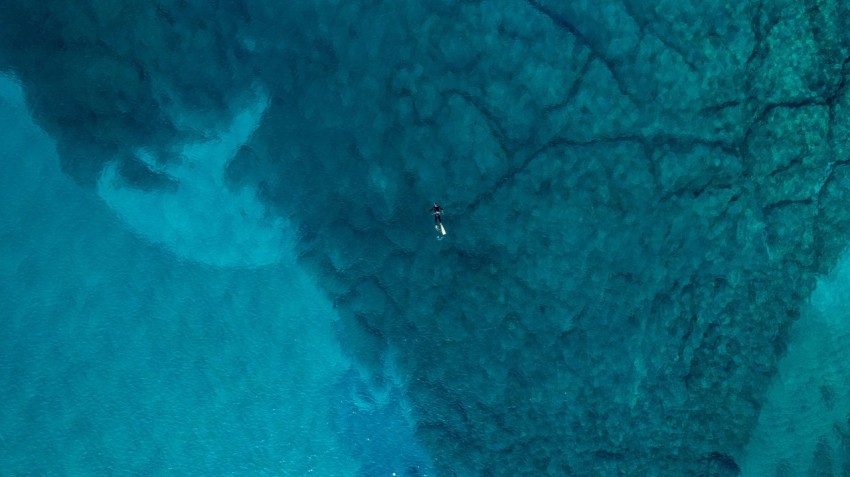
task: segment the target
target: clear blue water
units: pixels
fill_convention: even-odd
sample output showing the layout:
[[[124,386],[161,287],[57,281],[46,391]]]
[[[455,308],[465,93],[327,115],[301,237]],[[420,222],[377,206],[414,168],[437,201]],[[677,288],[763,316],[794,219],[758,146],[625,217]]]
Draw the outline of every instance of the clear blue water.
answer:
[[[263,0],[124,2],[6,0],[0,15],[0,430],[0,475],[464,476],[850,476],[850,257],[850,142],[850,35],[847,2],[676,2],[513,0],[367,2],[354,0],[275,2]],[[435,201],[442,203],[447,236],[438,235],[428,210]]]
[[[117,211],[92,191],[82,189],[60,172],[54,143],[31,119],[18,84],[9,76],[0,79],[0,112],[7,125],[0,139],[2,252],[0,290],[3,319],[0,325],[0,400],[5,403],[0,419],[0,465],[3,475],[285,475],[409,475],[409,468],[428,476],[428,459],[414,440],[398,388],[374,389],[362,380],[356,367],[344,356],[332,327],[339,318],[312,278],[299,269],[287,244],[293,233],[276,221],[267,230],[277,230],[277,250],[260,257],[270,237],[250,228],[253,243],[240,242],[241,247],[254,247],[243,259],[249,267],[221,267],[215,263],[232,256],[235,242],[230,235],[195,252],[169,242],[170,227],[209,238],[209,223],[192,211],[180,213],[167,224],[155,213],[144,215],[144,225],[122,218],[123,207],[155,207],[148,201],[120,196]],[[218,209],[219,226],[237,234],[252,223],[236,223],[231,211]],[[175,199],[160,197],[162,214],[175,209]],[[194,202],[208,191],[198,186]]]

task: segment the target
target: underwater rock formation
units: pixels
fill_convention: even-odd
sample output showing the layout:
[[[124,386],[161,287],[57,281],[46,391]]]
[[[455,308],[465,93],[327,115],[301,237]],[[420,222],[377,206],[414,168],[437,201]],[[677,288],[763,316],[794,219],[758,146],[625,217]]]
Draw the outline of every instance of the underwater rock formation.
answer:
[[[300,227],[300,263],[314,272],[345,318],[339,332],[345,347],[378,376],[391,355],[406,383],[419,438],[432,455],[440,475],[734,475],[793,325],[817,275],[829,270],[850,238],[847,82],[850,41],[843,2],[639,2],[624,0],[581,5],[545,0],[430,2],[319,1],[307,6],[280,6],[254,1],[130,3],[7,2],[11,13],[0,19],[0,60],[22,80],[37,118],[59,142],[65,170],[83,184],[95,184],[105,163],[138,148],[163,147],[204,137],[188,123],[223,128],[259,84],[271,99],[260,125],[228,168],[232,183],[257,185],[261,200]],[[435,242],[426,208],[436,199],[446,208],[447,240]],[[202,117],[186,122],[168,112],[184,109]]]

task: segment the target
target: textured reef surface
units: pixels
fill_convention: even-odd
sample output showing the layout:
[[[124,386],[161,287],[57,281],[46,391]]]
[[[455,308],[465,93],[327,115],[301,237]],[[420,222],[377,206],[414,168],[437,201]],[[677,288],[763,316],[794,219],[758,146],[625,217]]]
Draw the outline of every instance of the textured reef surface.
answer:
[[[22,81],[37,120],[57,141],[64,171],[86,187],[96,188],[104,170],[140,191],[170,191],[183,144],[203,142],[209,129],[225,129],[259,97],[268,98],[256,128],[223,167],[229,188],[254,187],[261,202],[300,231],[297,253],[344,316],[338,331],[345,348],[377,377],[392,359],[417,422],[415,435],[433,457],[439,475],[740,475],[740,463],[795,323],[819,275],[830,271],[850,237],[850,185],[848,67],[850,57],[849,5],[839,1],[634,1],[570,2],[547,0],[376,2],[355,1],[273,2],[249,1],[85,2],[9,0],[0,19],[0,61]],[[427,209],[437,199],[445,209],[446,240],[434,240]],[[822,441],[806,459],[845,462],[847,450]]]

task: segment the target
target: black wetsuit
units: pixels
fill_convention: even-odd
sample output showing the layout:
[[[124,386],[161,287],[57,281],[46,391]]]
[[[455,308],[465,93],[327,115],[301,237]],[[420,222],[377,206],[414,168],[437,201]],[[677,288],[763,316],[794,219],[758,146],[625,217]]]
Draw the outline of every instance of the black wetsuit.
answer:
[[[431,209],[431,211],[434,215],[434,220],[435,224],[437,223],[441,223],[441,213],[443,209],[438,205],[434,205]]]

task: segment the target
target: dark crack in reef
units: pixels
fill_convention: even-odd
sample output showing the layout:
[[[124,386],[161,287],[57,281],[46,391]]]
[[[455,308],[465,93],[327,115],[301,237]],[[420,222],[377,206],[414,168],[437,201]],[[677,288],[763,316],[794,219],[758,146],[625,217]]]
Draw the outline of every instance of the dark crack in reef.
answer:
[[[419,437],[433,454],[441,475],[739,475],[736,460],[753,429],[769,382],[817,273],[828,271],[850,237],[847,76],[850,41],[845,2],[641,2],[629,0],[578,3],[546,0],[384,2],[319,1],[307,6],[271,6],[252,1],[149,3],[7,2],[0,24],[0,58],[24,83],[39,120],[58,139],[66,172],[91,185],[103,160],[134,146],[169,143],[184,135],[163,110],[173,101],[206,111],[211,125],[227,117],[233,93],[260,84],[273,97],[264,121],[236,165],[241,179],[258,183],[264,200],[281,211],[298,208],[301,263],[314,271],[344,317],[339,336],[356,357],[379,376],[391,352],[405,378]],[[451,238],[437,244],[428,233],[427,205],[442,199]],[[69,24],[71,7],[88,9],[91,25]],[[60,89],[66,101],[48,99]]]

